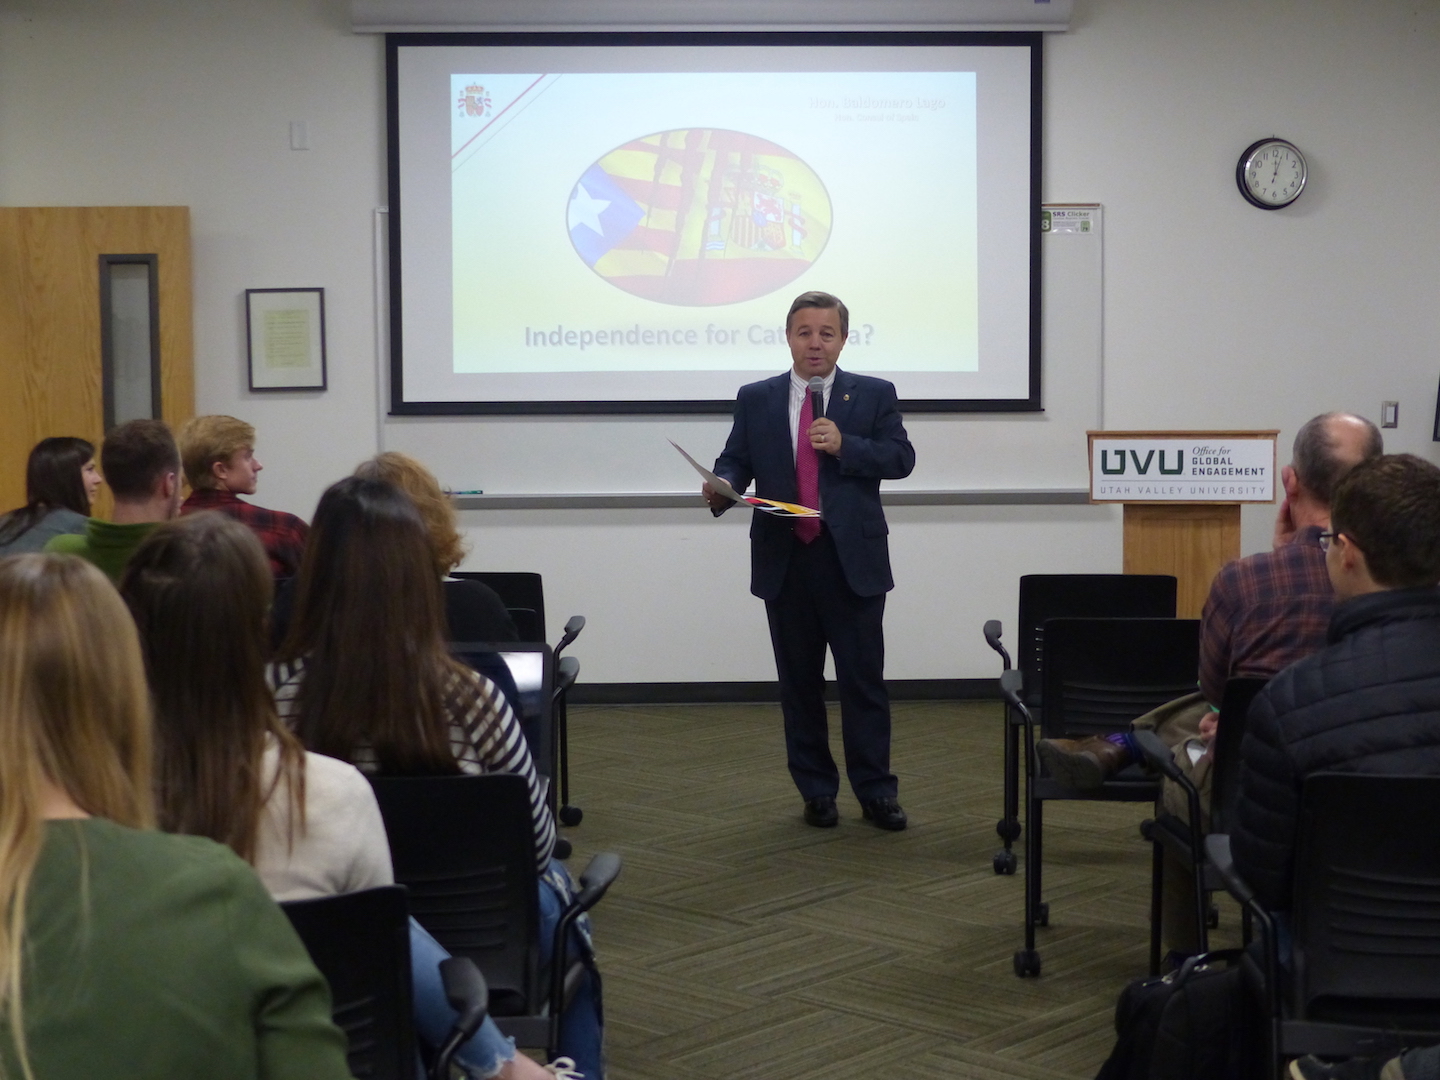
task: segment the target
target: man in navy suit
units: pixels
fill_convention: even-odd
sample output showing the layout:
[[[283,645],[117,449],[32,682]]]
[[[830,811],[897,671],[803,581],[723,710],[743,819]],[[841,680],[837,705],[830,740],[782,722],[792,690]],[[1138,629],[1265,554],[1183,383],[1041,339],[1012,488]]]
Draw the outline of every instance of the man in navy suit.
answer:
[[[907,819],[897,800],[897,779],[889,769],[891,712],[884,677],[883,616],[886,592],[893,588],[885,519],[879,495],[880,480],[909,476],[915,460],[891,382],[840,371],[835,365],[849,333],[848,310],[834,295],[809,291],[795,299],[787,316],[786,336],[794,363],[790,372],[740,388],[732,431],[713,471],[743,493],[753,479],[758,497],[819,507],[823,519],[789,519],[755,511],[751,525],[752,593],[765,600],[780,689],[789,769],[804,801],[804,821],[819,828],[837,825],[838,770],[829,749],[826,707],[823,699],[825,650],[828,644],[835,661],[847,775],[866,818],[885,830],[904,830]],[[823,415],[816,418],[807,384],[814,376],[823,379]],[[703,492],[714,513],[721,513],[733,503],[706,485]]]

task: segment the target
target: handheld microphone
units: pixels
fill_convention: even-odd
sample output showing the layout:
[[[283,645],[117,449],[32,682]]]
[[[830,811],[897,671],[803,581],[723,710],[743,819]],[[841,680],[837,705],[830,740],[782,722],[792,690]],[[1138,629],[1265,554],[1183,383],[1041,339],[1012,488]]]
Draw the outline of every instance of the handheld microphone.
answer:
[[[824,417],[824,379],[820,376],[814,376],[809,379],[808,390],[811,396],[812,414],[812,420],[817,420]]]

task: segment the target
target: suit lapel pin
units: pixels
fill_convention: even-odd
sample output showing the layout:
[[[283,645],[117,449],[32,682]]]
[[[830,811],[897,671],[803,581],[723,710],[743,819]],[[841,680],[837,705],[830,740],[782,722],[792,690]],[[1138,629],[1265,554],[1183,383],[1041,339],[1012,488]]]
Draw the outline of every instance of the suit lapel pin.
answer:
[[[850,400],[850,396],[848,393],[843,396],[843,400],[845,401],[849,401]]]

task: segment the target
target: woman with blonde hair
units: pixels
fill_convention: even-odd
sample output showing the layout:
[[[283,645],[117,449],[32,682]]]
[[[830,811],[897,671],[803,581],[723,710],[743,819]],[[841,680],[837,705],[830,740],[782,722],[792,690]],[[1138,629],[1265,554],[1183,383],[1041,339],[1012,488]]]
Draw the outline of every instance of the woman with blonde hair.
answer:
[[[344,1035],[331,1023],[329,991],[288,922],[249,867],[228,849],[203,838],[168,835],[152,829],[150,709],[139,643],[126,607],[100,570],[72,556],[28,554],[0,561],[0,1013],[0,1068],[9,1080],[88,1078],[100,1072],[113,1080],[179,1076],[311,1080],[348,1078]]]
[[[452,499],[441,488],[433,474],[420,462],[402,453],[387,451],[364,462],[354,471],[357,477],[390,483],[408,495],[420,513],[437,575],[442,580],[446,623],[450,642],[502,642],[518,640],[518,632],[502,600],[491,588],[476,580],[453,578],[450,573],[465,559],[466,545],[460,533]]]

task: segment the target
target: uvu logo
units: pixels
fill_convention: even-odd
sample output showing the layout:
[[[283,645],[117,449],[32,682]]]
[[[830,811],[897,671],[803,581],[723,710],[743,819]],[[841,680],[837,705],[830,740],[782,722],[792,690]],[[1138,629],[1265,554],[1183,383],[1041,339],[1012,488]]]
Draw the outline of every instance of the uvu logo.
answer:
[[[1126,450],[1101,450],[1101,470],[1104,475],[1123,475],[1127,472]],[[1180,475],[1184,467],[1184,450],[1175,450],[1176,462],[1173,468],[1166,468],[1166,450],[1158,450],[1158,472],[1164,475]],[[1137,475],[1146,475],[1157,454],[1156,449],[1150,449],[1142,461],[1136,450],[1129,450],[1128,453]],[[1115,463],[1112,467],[1110,458],[1111,454],[1115,454]]]

